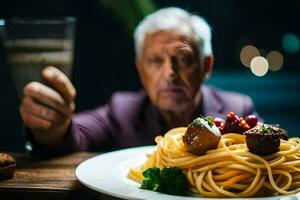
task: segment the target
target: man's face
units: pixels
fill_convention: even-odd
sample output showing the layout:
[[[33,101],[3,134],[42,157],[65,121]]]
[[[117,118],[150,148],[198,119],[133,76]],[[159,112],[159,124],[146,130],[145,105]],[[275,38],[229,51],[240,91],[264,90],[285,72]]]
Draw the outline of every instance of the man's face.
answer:
[[[146,36],[144,43],[143,53],[137,63],[137,68],[141,81],[153,104],[157,106],[162,111],[175,111],[178,109],[183,109],[194,102],[199,90],[199,88],[204,76],[203,63],[199,57],[198,47],[194,44],[197,44],[192,39],[182,35],[173,31],[160,31]]]

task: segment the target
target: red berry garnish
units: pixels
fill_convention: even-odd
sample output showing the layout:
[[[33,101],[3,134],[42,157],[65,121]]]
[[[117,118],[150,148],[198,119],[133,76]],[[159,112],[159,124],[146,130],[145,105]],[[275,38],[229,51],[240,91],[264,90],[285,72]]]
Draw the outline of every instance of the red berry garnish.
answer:
[[[225,121],[226,131],[229,132],[234,133],[238,133],[242,134],[244,131],[248,130],[248,126],[245,120],[242,119],[244,118],[238,118],[240,117],[233,112],[229,112],[227,115],[226,122]],[[243,122],[242,124],[241,126],[241,122]]]
[[[220,132],[221,132],[222,135],[227,133],[227,130],[225,124],[222,122],[219,127],[218,127]]]
[[[233,116],[236,114],[234,112],[230,112],[226,115]]]
[[[258,118],[254,115],[249,115],[246,117],[246,121],[247,123],[251,128],[256,126],[258,121]]]
[[[241,120],[240,125],[241,128],[243,132],[244,132],[250,129],[250,127],[247,123],[246,120]]]
[[[237,123],[241,120],[240,119],[235,113],[231,112],[227,114],[226,122],[232,123],[235,122],[233,123]]]
[[[214,124],[218,127],[222,126],[221,125],[222,122],[224,125],[224,121],[225,123],[224,119],[220,118],[216,117],[218,118],[214,118]]]
[[[230,123],[235,121],[239,118],[238,117],[234,112],[229,112],[227,115],[226,122],[229,122]]]

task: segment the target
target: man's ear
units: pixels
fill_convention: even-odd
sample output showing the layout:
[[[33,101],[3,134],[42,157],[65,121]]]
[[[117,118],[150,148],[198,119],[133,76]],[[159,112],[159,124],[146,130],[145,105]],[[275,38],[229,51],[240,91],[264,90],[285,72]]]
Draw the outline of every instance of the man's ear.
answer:
[[[210,56],[206,56],[204,59],[204,81],[208,80],[210,77],[213,67],[214,61],[214,57],[213,55],[208,55]]]

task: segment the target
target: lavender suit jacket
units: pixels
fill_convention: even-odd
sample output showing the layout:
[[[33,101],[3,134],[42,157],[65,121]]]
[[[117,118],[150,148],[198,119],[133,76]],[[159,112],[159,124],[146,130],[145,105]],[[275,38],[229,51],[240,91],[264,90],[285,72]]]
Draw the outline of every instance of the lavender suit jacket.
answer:
[[[167,130],[159,112],[153,105],[143,90],[136,92],[115,92],[108,103],[95,109],[75,114],[72,119],[72,123],[69,131],[61,143],[51,147],[47,147],[35,144],[31,137],[30,141],[33,145],[33,153],[39,155],[51,155],[65,153],[78,150],[99,151],[107,151],[134,146],[154,144],[154,137],[159,134],[163,135]],[[238,93],[225,91],[212,87],[206,86],[202,86],[201,90],[202,94],[202,100],[198,113],[194,116],[205,115],[224,118],[228,112],[232,111],[239,115],[244,117],[250,114],[256,114],[251,98],[247,96]]]

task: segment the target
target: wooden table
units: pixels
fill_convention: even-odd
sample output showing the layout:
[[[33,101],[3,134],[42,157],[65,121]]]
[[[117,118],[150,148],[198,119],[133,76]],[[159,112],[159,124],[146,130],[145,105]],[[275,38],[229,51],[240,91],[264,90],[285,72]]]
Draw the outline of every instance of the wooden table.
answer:
[[[96,200],[105,199],[118,199],[111,197],[96,192],[89,189],[78,182],[75,176],[75,170],[78,164],[87,159],[95,155],[95,153],[81,152],[74,153],[49,159],[38,160],[34,159],[29,155],[24,153],[10,153],[17,161],[17,168],[15,172],[14,177],[8,180],[4,180],[0,181],[0,199],[20,199],[24,200],[39,199],[45,200],[50,199],[98,199]]]

